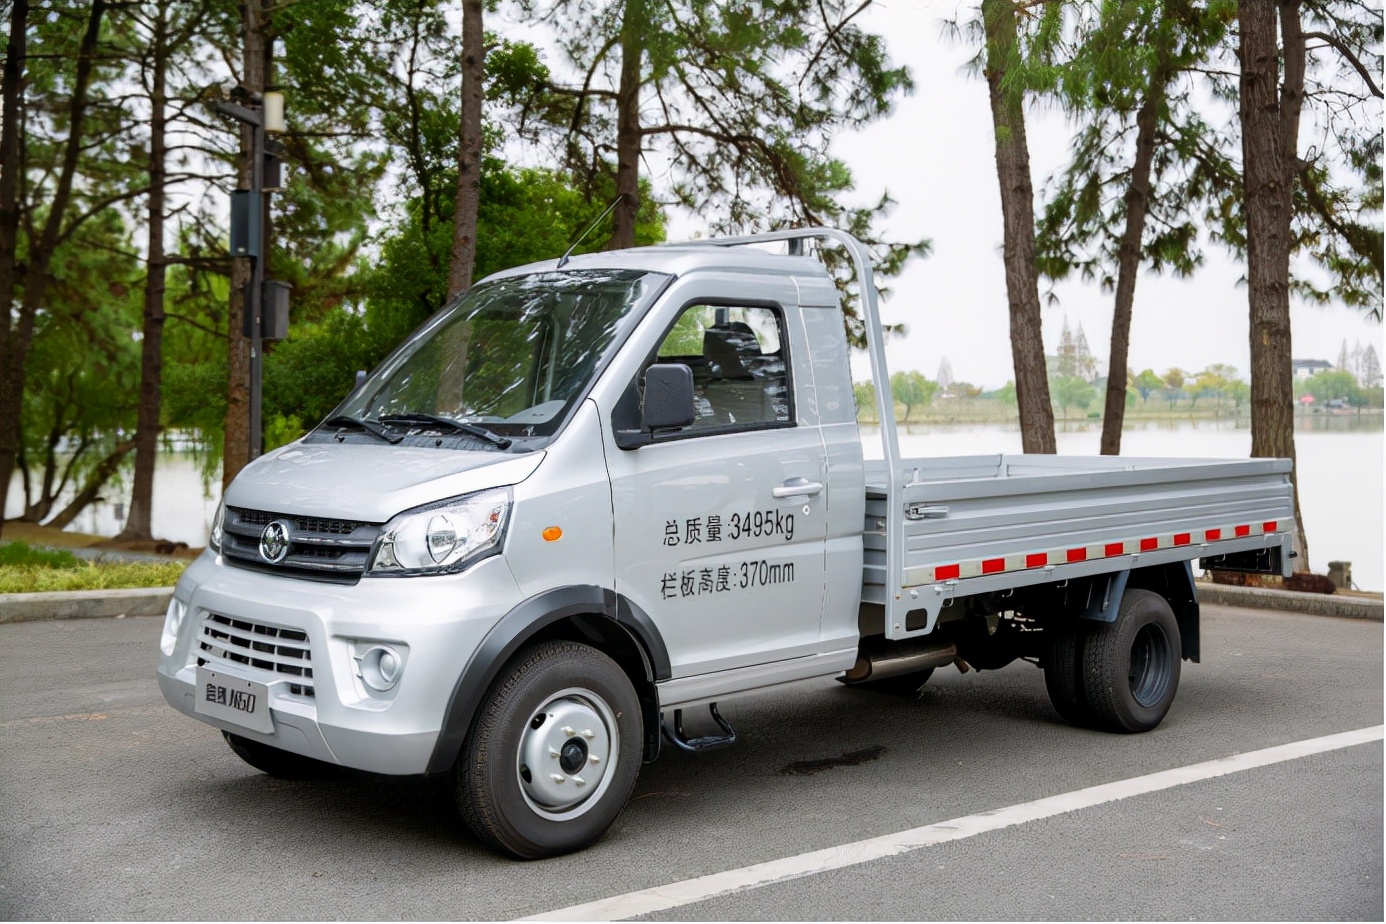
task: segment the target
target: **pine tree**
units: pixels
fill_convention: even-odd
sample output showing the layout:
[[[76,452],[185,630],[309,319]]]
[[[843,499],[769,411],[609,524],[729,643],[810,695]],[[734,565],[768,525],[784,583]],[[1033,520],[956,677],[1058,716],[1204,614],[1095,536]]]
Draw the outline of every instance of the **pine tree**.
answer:
[[[1012,0],[982,0],[980,11],[982,21],[984,74],[988,84],[998,182],[1003,212],[1003,251],[1010,323],[1010,336],[1023,450],[1027,453],[1055,453],[1057,449],[1053,414],[1044,353],[1036,260],[1033,186],[1024,114],[1025,72],[1018,19],[1022,5]],[[1063,15],[1059,4],[1051,4],[1040,14],[1049,20]]]
[[[1061,377],[1075,377],[1078,373],[1078,364],[1076,346],[1068,322],[1066,314],[1061,329],[1060,340],[1057,350],[1056,369],[1057,375]]]
[[[527,0],[525,7],[540,21],[553,24],[560,47],[581,78],[572,86],[549,74],[532,86],[519,115],[520,132],[558,138],[563,159],[594,190],[613,182],[617,200],[608,248],[633,247],[641,198],[641,165],[644,152],[658,146],[670,155],[676,172],[672,192],[678,204],[713,219],[715,230],[739,231],[784,225],[836,225],[870,241],[872,221],[890,202],[862,209],[845,207],[840,200],[853,186],[851,171],[828,151],[832,136],[841,129],[862,126],[889,113],[893,98],[912,89],[909,72],[889,62],[883,40],[852,22],[862,8],[831,0],[815,4],[773,3],[755,7],[702,0],[611,0],[595,4],[574,0]],[[917,244],[886,246],[881,258],[887,270],[923,249]]]
[[[1378,388],[1382,386],[1383,379],[1382,368],[1377,352],[1372,344],[1367,344],[1363,351],[1359,366],[1358,381],[1359,385],[1364,388]]]
[[[1078,125],[1071,163],[1048,184],[1047,201],[1038,229],[1040,270],[1057,280],[1073,273],[1096,280],[1114,294],[1108,370],[1126,369],[1137,279],[1142,265],[1188,275],[1200,261],[1194,217],[1211,191],[1232,183],[1225,157],[1200,155],[1215,148],[1207,141],[1213,130],[1197,113],[1187,77],[1225,35],[1232,10],[1227,0],[1198,4],[1160,0],[1129,0],[1125,2],[1085,2],[1074,5],[1070,31],[1050,30],[1050,44],[1066,41],[1072,46],[1071,57],[1040,72],[1048,92],[1058,99]],[[1126,387],[1119,374],[1108,378],[1103,415],[1102,454],[1119,454],[1126,404]]]
[[[1098,377],[1097,362],[1089,348],[1083,328],[1080,321],[1075,339],[1074,349],[1076,369],[1076,374],[1090,383]]]

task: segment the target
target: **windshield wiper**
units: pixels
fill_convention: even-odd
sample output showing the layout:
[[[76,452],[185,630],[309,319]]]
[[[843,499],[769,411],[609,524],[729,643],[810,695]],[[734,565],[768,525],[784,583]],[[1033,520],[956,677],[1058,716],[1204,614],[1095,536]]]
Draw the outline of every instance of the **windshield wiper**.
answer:
[[[507,449],[513,442],[510,438],[499,435],[482,426],[439,415],[415,412],[410,413],[382,415],[381,422],[389,424],[414,424],[445,428],[464,433],[486,440],[500,449]]]
[[[338,415],[324,421],[323,426],[334,427],[341,429],[350,428],[369,433],[392,444],[397,444],[404,440],[402,436],[394,435],[374,421],[346,415]]]

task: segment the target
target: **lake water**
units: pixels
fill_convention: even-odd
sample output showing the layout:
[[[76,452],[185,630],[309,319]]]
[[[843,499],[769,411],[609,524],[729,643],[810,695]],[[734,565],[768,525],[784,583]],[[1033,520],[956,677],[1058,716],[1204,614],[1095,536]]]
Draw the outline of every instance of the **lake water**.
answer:
[[[1383,436],[1381,416],[1302,417],[1296,435],[1300,496],[1313,569],[1323,574],[1330,559],[1351,561],[1354,584],[1363,589],[1381,591],[1386,585],[1383,575]],[[159,537],[199,546],[204,543],[221,494],[219,477],[205,486],[197,459],[183,452],[162,455],[156,474],[153,531]],[[1226,421],[1133,423],[1123,436],[1123,455],[1165,457],[1246,458],[1250,449],[1250,431]],[[955,424],[923,426],[911,424],[900,428],[902,454],[913,456],[938,456],[1020,452],[1020,434],[1012,426]],[[90,506],[71,527],[76,531],[113,536],[123,524],[128,485],[106,491],[115,501]],[[1100,441],[1100,422],[1059,424],[1058,451],[1066,455],[1096,455]],[[881,456],[875,429],[863,435],[867,455]],[[20,497],[17,480],[11,487],[7,515],[17,514]]]

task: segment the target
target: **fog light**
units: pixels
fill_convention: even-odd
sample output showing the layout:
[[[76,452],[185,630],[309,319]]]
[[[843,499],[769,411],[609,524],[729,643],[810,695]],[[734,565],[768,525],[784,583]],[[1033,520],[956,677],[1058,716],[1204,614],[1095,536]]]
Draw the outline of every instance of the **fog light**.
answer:
[[[387,692],[395,687],[402,671],[402,658],[399,652],[392,647],[383,645],[375,645],[368,649],[358,660],[358,675],[367,686],[378,692]]]
[[[173,654],[181,624],[186,614],[186,606],[175,598],[171,600],[167,610],[165,622],[161,638],[160,647],[164,655],[168,656]]]

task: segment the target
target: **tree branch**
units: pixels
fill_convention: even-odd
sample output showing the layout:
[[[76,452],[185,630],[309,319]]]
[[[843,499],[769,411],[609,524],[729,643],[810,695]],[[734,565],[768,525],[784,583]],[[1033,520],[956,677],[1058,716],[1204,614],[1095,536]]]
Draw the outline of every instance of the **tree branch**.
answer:
[[[1383,98],[1383,91],[1374,81],[1370,72],[1346,44],[1331,34],[1317,31],[1307,31],[1302,34],[1305,39],[1318,39],[1333,47],[1355,68],[1376,98]]]

